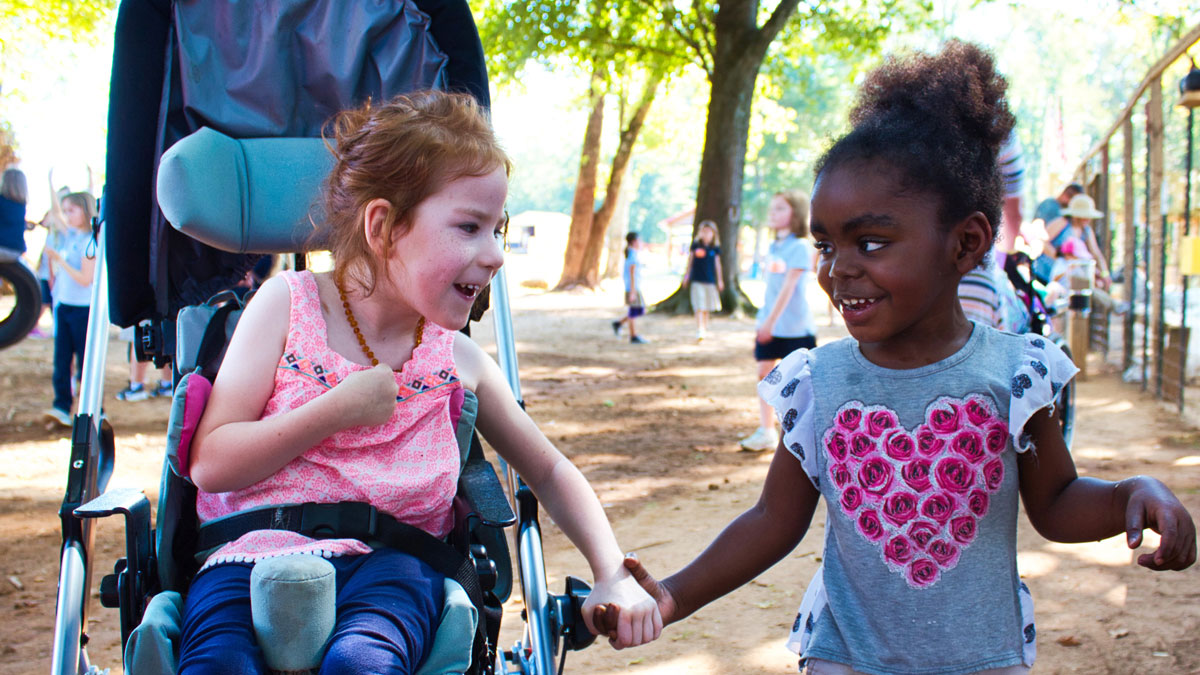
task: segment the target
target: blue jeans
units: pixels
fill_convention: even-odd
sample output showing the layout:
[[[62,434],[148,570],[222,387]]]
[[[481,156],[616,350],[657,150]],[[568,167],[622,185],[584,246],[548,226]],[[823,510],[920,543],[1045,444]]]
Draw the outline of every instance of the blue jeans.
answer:
[[[443,576],[412,556],[390,549],[380,549],[366,555],[342,556],[329,559],[336,571],[336,622],[320,671],[322,675],[341,673],[413,673],[426,656],[444,604]],[[197,576],[188,592],[184,613],[179,668],[179,674],[239,674],[268,672],[252,626],[249,592],[252,563],[225,563],[209,568]]]
[[[74,358],[76,372],[81,373],[83,365],[87,326],[90,310],[89,306],[78,306],[61,304],[54,308],[55,331],[54,342],[54,356],[52,381],[54,392],[53,407],[71,414],[73,398],[71,389],[72,369],[72,358]]]

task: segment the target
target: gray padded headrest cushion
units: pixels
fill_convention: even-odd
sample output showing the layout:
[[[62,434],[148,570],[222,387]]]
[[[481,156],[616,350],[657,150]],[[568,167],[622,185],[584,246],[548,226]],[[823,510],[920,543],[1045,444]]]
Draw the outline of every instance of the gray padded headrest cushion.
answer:
[[[162,155],[157,178],[157,189],[160,208],[174,228],[202,242],[226,251],[248,253],[288,253],[307,249],[314,224],[323,222],[319,201],[321,184],[333,165],[333,157],[320,138],[280,138],[234,139],[206,126],[180,140]]]

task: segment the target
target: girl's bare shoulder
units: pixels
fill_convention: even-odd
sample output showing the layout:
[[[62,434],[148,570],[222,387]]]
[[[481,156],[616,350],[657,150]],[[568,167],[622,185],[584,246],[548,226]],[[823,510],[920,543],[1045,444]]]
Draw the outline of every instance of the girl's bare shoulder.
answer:
[[[453,350],[456,369],[461,382],[465,388],[477,393],[479,392],[481,382],[499,375],[499,370],[494,360],[485,352],[481,346],[468,336],[460,332],[455,332]]]

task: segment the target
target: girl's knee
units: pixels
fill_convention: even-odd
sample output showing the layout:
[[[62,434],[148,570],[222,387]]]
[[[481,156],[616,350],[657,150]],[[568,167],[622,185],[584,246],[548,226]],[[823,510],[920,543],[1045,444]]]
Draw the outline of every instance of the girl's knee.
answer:
[[[322,661],[320,675],[355,675],[363,673],[410,673],[415,672],[423,654],[410,655],[404,645],[399,645],[364,634],[352,634],[336,639],[330,644]]]
[[[265,666],[260,658],[253,654],[239,652],[231,650],[219,650],[209,652],[205,654],[194,654],[181,657],[179,665],[179,675],[243,675],[266,672]]]

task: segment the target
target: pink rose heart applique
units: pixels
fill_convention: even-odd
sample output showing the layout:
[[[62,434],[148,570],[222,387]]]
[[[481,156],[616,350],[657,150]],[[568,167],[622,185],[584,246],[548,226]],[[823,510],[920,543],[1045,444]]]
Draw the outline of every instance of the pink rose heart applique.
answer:
[[[992,401],[978,394],[962,399],[941,397],[928,407],[924,421],[914,430],[903,429],[892,409],[851,400],[842,406],[822,439],[829,459],[827,473],[836,489],[841,511],[855,523],[858,534],[879,547],[883,561],[913,588],[927,588],[936,583],[942,572],[955,567],[961,554],[975,538],[978,522],[988,511],[989,496],[998,490],[1004,477],[1004,466],[1000,456],[1010,441],[1008,429]]]

